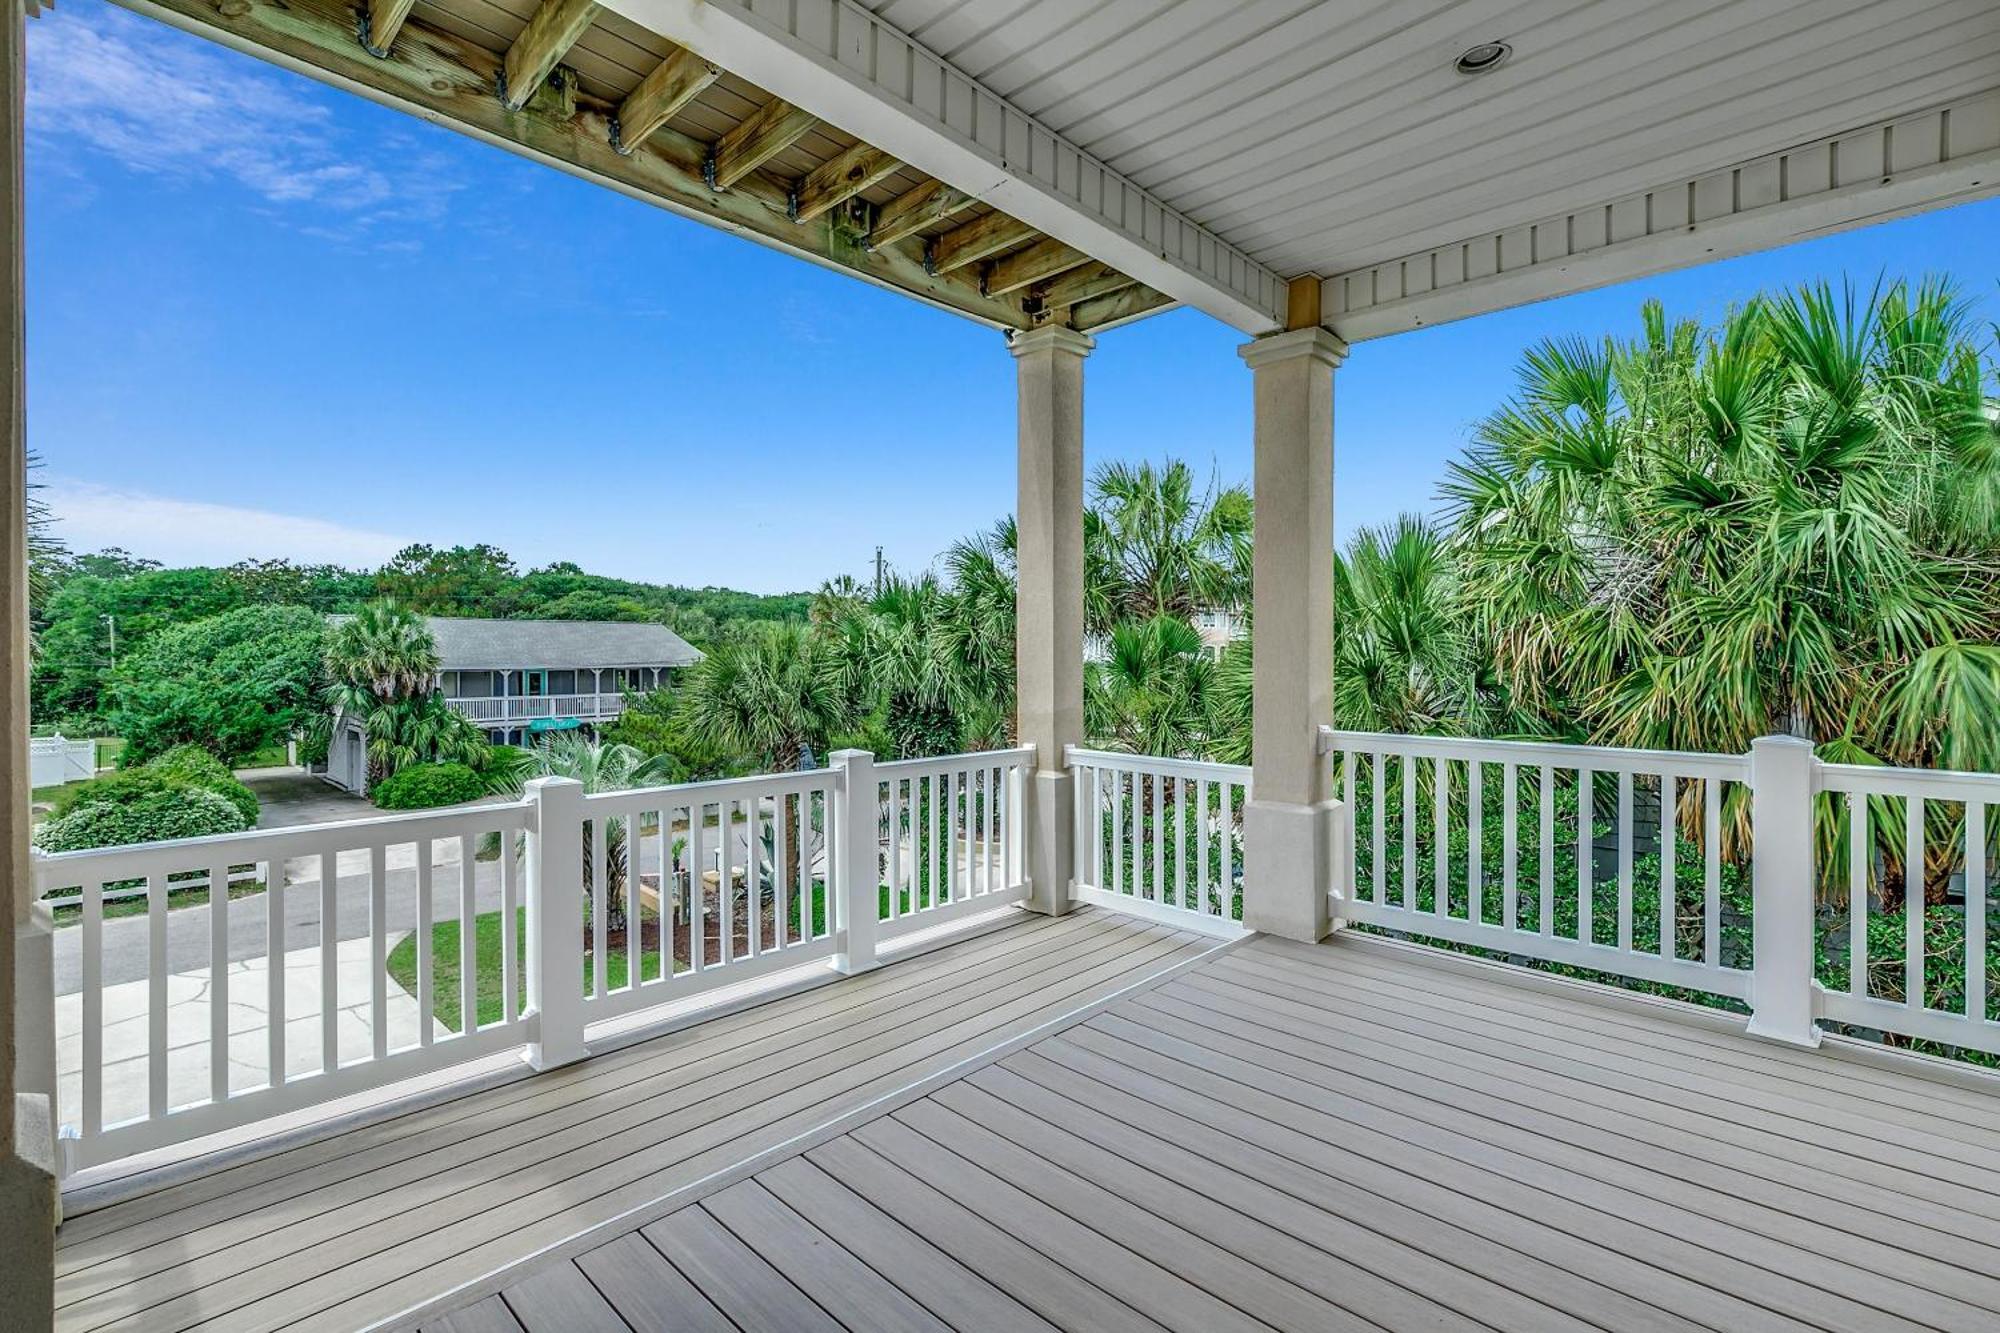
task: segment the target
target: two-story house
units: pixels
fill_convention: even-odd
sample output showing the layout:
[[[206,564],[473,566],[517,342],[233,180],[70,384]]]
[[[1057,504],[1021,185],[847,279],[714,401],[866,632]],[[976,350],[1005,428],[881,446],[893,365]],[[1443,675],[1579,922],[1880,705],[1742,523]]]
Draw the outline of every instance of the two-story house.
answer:
[[[549,731],[593,728],[619,715],[627,692],[647,692],[667,682],[672,672],[700,661],[702,654],[670,629],[656,623],[431,617],[425,621],[437,645],[440,660],[437,687],[449,705],[481,726],[495,744],[520,744]],[[362,718],[336,718],[325,774],[337,785],[359,792],[366,787],[366,728]]]

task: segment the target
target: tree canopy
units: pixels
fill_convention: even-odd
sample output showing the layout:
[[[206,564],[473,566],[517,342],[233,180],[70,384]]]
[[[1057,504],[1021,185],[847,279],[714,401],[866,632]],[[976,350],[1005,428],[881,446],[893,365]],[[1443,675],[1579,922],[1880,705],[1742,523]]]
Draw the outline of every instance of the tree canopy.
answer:
[[[141,762],[180,744],[198,745],[231,763],[267,746],[280,743],[308,724],[319,708],[325,685],[323,666],[325,623],[317,613],[299,606],[249,606],[160,630],[122,659],[108,686],[109,708],[113,726],[125,738],[127,762]]]

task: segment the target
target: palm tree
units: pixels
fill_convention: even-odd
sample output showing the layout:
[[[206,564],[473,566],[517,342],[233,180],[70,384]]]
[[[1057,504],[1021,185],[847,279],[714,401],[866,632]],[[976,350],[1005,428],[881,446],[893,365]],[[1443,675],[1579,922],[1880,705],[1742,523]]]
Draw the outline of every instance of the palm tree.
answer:
[[[355,615],[340,622],[333,631],[327,652],[328,668],[336,683],[366,692],[381,700],[405,699],[431,691],[440,663],[435,640],[420,616],[390,599],[365,604]]]
[[[1820,284],[1737,308],[1713,334],[1647,305],[1638,339],[1546,342],[1526,355],[1516,397],[1482,424],[1471,457],[1451,468],[1452,542],[1478,638],[1490,643],[1499,678],[1550,727],[1601,743],[1737,752],[1770,730],[1805,735],[1851,761],[1995,769],[2000,759],[2000,435],[1986,411],[1981,368],[1962,302],[1942,282],[1882,286],[1864,298]],[[1878,849],[1893,887],[1902,877],[1900,850],[1886,836]],[[1923,874],[1934,897],[1955,866],[1942,854]]]
[[[677,699],[681,722],[689,734],[770,770],[791,771],[801,768],[809,750],[824,750],[828,737],[852,716],[843,692],[837,661],[826,640],[799,624],[776,622],[764,625],[741,641],[721,645],[688,673]]]
[[[647,756],[632,746],[589,739],[576,734],[558,734],[530,750],[535,775],[568,778],[581,783],[585,795],[624,790],[658,784],[669,780],[672,756]],[[628,819],[614,817],[586,821],[583,831],[583,871],[586,923],[594,900],[594,834],[597,824],[603,824],[607,928],[620,930],[628,926],[626,856]],[[669,867],[660,868],[663,878]]]
[[[1161,466],[1115,462],[1100,466],[1091,479],[1091,502],[1084,515],[1086,627],[1103,634],[1120,621],[1144,622],[1165,614],[1188,620],[1203,609],[1239,607],[1247,600],[1250,582],[1253,505],[1247,488],[1212,482],[1200,492],[1187,464],[1176,459]]]
[[[1105,660],[1086,664],[1084,697],[1086,729],[1095,743],[1123,752],[1163,756],[1199,755],[1207,749],[1208,694],[1214,666],[1198,633],[1184,620],[1164,613],[1145,621],[1125,622],[1112,628]]]

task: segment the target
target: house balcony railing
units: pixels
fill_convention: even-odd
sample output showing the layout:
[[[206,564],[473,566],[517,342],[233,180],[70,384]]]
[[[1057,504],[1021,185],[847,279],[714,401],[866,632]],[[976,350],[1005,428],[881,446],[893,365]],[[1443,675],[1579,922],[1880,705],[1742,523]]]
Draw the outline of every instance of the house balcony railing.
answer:
[[[484,723],[524,722],[553,717],[587,720],[604,720],[617,717],[625,706],[622,693],[606,692],[592,694],[528,695],[446,698],[447,705],[474,721]]]
[[[829,769],[591,795],[569,780],[540,779],[520,801],[446,811],[36,857],[39,893],[75,903],[78,986],[57,999],[45,953],[19,970],[23,1031],[70,1043],[40,1064],[57,1095],[69,1170],[105,1164],[515,1049],[541,1068],[583,1059],[589,1032],[741,983],[778,985],[798,968],[861,972],[949,926],[1028,898],[1025,803],[1035,752],[1026,748],[890,763],[842,751]],[[1988,894],[2000,776],[1824,764],[1801,741],[1763,740],[1742,756],[1327,732],[1327,910],[1334,921],[1634,985],[1699,993],[1746,1011],[1750,1032],[1810,1046],[1824,1021],[2000,1055],[2000,1022],[1987,977]],[[1249,768],[1073,748],[1073,900],[1216,936],[1243,935]],[[490,926],[484,987],[455,992],[433,953],[433,925],[478,917]],[[168,929],[170,898],[205,883],[205,930]],[[457,932],[459,974],[480,976],[480,930]],[[144,899],[144,923],[106,918],[136,891]],[[1953,913],[1963,930],[1926,936],[1936,911]],[[259,866],[266,888],[244,897],[243,868]]]

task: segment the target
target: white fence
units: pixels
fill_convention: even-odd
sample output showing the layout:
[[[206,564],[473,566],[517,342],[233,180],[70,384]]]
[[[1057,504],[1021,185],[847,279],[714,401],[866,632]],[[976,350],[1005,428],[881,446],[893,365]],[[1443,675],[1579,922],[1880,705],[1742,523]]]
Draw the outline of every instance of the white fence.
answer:
[[[472,720],[482,722],[529,721],[544,718],[608,719],[620,715],[624,705],[623,693],[608,692],[599,694],[548,695],[523,695],[446,698],[447,705]]]
[[[1075,785],[1075,863],[1072,893],[1077,900],[1227,936],[1239,933],[1242,914],[1243,814],[1251,791],[1248,767],[1146,757],[1071,748],[1067,754]]]
[[[30,743],[31,785],[37,788],[55,786],[91,778],[96,772],[96,745],[94,740],[70,740],[59,735],[33,738]]]
[[[1430,939],[1733,999],[1751,1007],[1753,1032],[1800,1044],[1818,1041],[1818,1020],[2000,1054],[1988,921],[2000,776],[1824,764],[1803,741],[1767,737],[1741,756],[1323,731],[1341,806],[1331,913],[1337,918]]]
[[[861,972],[901,939],[1026,898],[1021,812],[1032,749],[877,765],[866,752],[838,752],[831,769],[593,795],[567,779],[540,779],[515,803],[35,857],[39,894],[78,905],[79,992],[65,997],[22,992],[24,1022],[44,1025],[59,1049],[58,1102],[71,1171],[249,1124],[511,1049],[544,1068],[586,1057],[586,1025],[814,962]],[[231,867],[266,865],[265,889],[231,899]],[[133,890],[145,899],[143,919],[116,917]],[[187,895],[199,896],[202,915],[176,912]],[[480,928],[434,930],[451,920]]]

